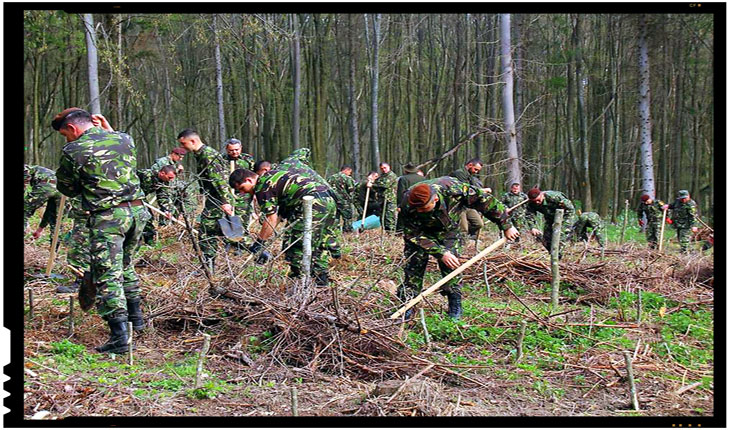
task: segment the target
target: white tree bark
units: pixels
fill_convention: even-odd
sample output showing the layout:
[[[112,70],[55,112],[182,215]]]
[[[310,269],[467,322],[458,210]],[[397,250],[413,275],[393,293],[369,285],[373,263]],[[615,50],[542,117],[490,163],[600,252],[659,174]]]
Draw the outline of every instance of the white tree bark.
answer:
[[[294,35],[291,48],[292,62],[293,98],[292,121],[292,141],[294,149],[298,149],[300,145],[299,133],[300,129],[300,104],[301,82],[301,75],[300,71],[301,67],[300,42],[300,32],[297,14],[292,14],[291,17],[292,30]]]
[[[352,157],[354,172],[353,170],[353,177],[358,178],[361,170],[360,147],[358,121],[357,106],[355,92],[356,83],[355,78],[355,56],[353,47],[354,39],[353,25],[351,21],[352,19],[351,13],[348,17],[348,46],[349,68],[348,96],[349,112],[350,117],[349,126],[352,143],[353,153]]]
[[[372,109],[371,130],[372,160],[373,168],[377,169],[380,162],[380,156],[378,138],[378,96],[379,74],[379,53],[380,31],[381,14],[375,14],[373,17],[373,52],[371,78],[372,83],[371,102]]]
[[[96,38],[93,16],[92,14],[84,14],[83,19],[86,37],[87,53],[88,64],[89,86],[90,109],[92,114],[101,114],[99,90],[98,69],[98,62]]]
[[[503,95],[504,127],[506,135],[506,142],[508,157],[506,186],[508,187],[513,183],[517,182],[521,183],[521,172],[517,147],[515,121],[513,95],[513,72],[511,51],[510,14],[500,14],[501,46],[501,59],[503,74],[504,84]]]
[[[639,85],[639,108],[641,128],[641,184],[642,192],[649,195],[654,199],[655,195],[654,168],[651,134],[651,124],[650,107],[651,103],[650,94],[650,74],[647,35],[648,27],[645,14],[639,17]]]
[[[222,64],[219,38],[217,28],[217,15],[213,15],[213,29],[215,41],[215,51],[216,73],[216,90],[219,124],[219,142],[223,142],[226,138],[225,116],[224,111],[223,83],[222,78]]]

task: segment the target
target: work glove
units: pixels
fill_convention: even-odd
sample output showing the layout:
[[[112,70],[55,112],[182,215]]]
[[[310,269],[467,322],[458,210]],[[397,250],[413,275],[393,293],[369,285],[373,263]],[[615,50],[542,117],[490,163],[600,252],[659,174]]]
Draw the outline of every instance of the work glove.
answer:
[[[670,218],[666,218],[666,223],[669,224],[673,224],[673,222]]]
[[[640,219],[638,220],[639,226],[642,226],[643,228],[644,222],[642,219]]]
[[[257,257],[256,262],[256,264],[261,265],[263,265],[267,263],[273,258],[271,254],[267,251],[265,250],[261,252],[261,254]]]

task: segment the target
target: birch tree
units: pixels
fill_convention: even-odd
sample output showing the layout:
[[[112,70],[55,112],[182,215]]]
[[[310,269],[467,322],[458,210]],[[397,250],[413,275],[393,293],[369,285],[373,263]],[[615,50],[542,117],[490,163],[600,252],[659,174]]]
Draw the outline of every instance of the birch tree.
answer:
[[[373,49],[372,56],[371,79],[372,84],[371,95],[371,135],[372,157],[373,168],[377,169],[380,162],[380,155],[378,137],[378,96],[379,74],[379,52],[380,32],[381,14],[375,14],[372,19],[373,25],[373,34],[372,43]]]
[[[651,123],[650,108],[651,104],[650,93],[650,71],[649,64],[648,43],[647,39],[648,27],[646,16],[642,14],[639,18],[639,39],[638,43],[639,51],[639,107],[641,138],[641,188],[643,193],[648,194],[653,198],[655,197],[655,191],[653,157],[651,134]]]
[[[214,13],[212,23],[215,42],[215,52],[216,74],[216,92],[218,112],[219,142],[223,142],[226,138],[225,116],[224,111],[223,83],[222,78],[222,65],[220,44],[217,26],[217,17]]]
[[[300,31],[297,14],[291,14],[290,17],[293,36],[291,42],[291,63],[292,71],[293,93],[292,120],[292,142],[294,150],[300,148],[300,141],[299,137],[300,125],[300,103],[301,81]]]
[[[504,127],[508,158],[506,187],[515,182],[521,182],[521,171],[520,167],[517,147],[514,110],[513,95],[513,73],[511,51],[510,18],[510,14],[500,14],[501,46],[502,53],[501,58],[504,82],[503,95]]]
[[[84,14],[83,19],[86,38],[88,65],[89,89],[90,107],[92,114],[101,114],[98,75],[98,60],[96,38],[93,16],[92,14]]]

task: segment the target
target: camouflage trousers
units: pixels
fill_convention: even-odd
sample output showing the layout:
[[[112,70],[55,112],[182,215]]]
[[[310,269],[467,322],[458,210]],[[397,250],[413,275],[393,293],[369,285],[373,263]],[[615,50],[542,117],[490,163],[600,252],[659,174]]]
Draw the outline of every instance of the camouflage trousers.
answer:
[[[560,237],[559,246],[559,259],[562,258],[562,254],[564,249],[572,235],[572,226],[576,220],[572,219],[563,220]],[[541,241],[546,250],[550,252],[552,248],[552,237],[553,233],[552,228],[553,220],[546,220]]]
[[[60,195],[55,189],[48,187],[49,188],[36,189],[30,192],[27,196],[24,202],[24,231],[28,226],[28,220],[40,207],[47,203],[46,209],[43,215],[40,225],[44,225],[47,224],[52,231],[55,227],[57,215],[57,209],[60,199]]]
[[[67,263],[73,267],[85,272],[90,270],[90,256],[89,252],[90,246],[90,231],[87,225],[88,218],[73,218],[73,227],[69,233],[65,238],[65,244],[67,248]]]
[[[338,204],[335,219],[335,226],[339,225],[340,220],[342,220],[342,230],[345,232],[353,231],[352,227],[353,209],[352,204],[349,203],[340,207]]]
[[[218,222],[218,220],[224,217],[225,213],[221,208],[215,208],[205,207],[200,215],[199,234],[199,245],[206,264],[211,261],[215,261],[216,256],[219,248],[219,243],[223,242],[225,238]]]
[[[646,231],[645,231],[648,244],[650,249],[656,249],[659,238],[660,227],[661,228],[659,223],[650,223],[652,222],[646,224]]]
[[[681,253],[689,253],[689,247],[691,240],[692,236],[692,232],[691,227],[684,228],[680,227],[675,227],[680,248]]]
[[[423,280],[430,255],[421,247],[405,239],[404,252],[404,256],[407,260],[404,270],[404,280],[398,289],[398,296],[402,301],[406,302],[419,294],[423,287]],[[440,294],[446,295],[452,292],[460,293],[461,287],[461,276],[456,276],[440,288]],[[443,245],[453,254],[458,256],[461,249],[459,237],[445,239]],[[446,276],[453,271],[442,262],[441,259],[437,259],[438,265],[442,276]]]
[[[140,297],[140,286],[134,268],[133,260],[140,245],[140,241],[145,225],[151,217],[146,207],[142,206],[119,207],[92,214],[88,222],[90,246],[90,259],[92,276],[97,288],[96,295],[96,305],[99,315],[106,319],[126,314],[127,300]]]
[[[316,196],[313,201],[312,212],[312,248],[311,275],[316,276],[328,273],[329,254],[336,258],[341,257],[341,252],[336,229],[336,204],[333,198],[329,196]],[[285,235],[281,246],[285,250],[285,258],[291,267],[289,276],[295,278],[301,276],[302,270],[304,223],[303,209],[299,209],[289,217]]]
[[[383,210],[381,213],[381,217],[383,218],[383,226],[386,231],[396,231],[396,218],[397,206],[394,199],[392,200],[385,200]]]

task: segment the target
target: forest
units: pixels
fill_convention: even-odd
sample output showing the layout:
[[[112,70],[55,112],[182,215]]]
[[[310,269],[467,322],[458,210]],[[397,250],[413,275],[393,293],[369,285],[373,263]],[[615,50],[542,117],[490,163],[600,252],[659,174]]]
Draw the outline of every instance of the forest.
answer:
[[[408,275],[407,236],[382,224],[368,230],[333,229],[341,251],[338,259],[330,249],[328,282],[292,277],[285,259],[287,232],[300,222],[288,220],[272,228],[269,259],[260,264],[252,248],[239,248],[219,234],[214,265],[207,266],[200,245],[205,195],[179,205],[179,222],[162,225],[157,214],[151,240],[143,240],[129,263],[139,277],[143,330],[129,324],[127,352],[96,353],[110,333],[98,307],[82,311],[81,295],[62,290],[82,278],[71,259],[78,219],[59,210],[56,228],[40,229],[47,208],[28,214],[23,247],[23,284],[5,304],[5,316],[23,312],[12,330],[14,357],[5,373],[21,375],[8,381],[7,422],[28,426],[30,420],[60,420],[70,426],[157,424],[219,426],[263,424],[308,425],[312,421],[268,421],[288,417],[351,417],[344,425],[365,426],[364,417],[421,417],[424,426],[572,426],[587,417],[585,426],[725,426],[726,410],[713,402],[717,391],[724,397],[723,360],[714,346],[715,323],[725,326],[725,315],[714,308],[714,236],[715,146],[715,90],[723,84],[716,81],[715,51],[724,46],[725,33],[716,43],[714,33],[724,27],[724,4],[678,4],[655,11],[620,10],[612,12],[532,12],[533,6],[497,14],[461,5],[452,13],[325,12],[317,5],[294,10],[246,5],[252,11],[148,12],[142,6],[95,5],[95,10],[50,10],[26,4],[21,23],[6,19],[6,35],[22,33],[23,95],[22,131],[24,163],[58,170],[66,139],[50,126],[55,115],[73,105],[105,116],[113,128],[133,136],[140,170],[183,145],[177,135],[186,128],[196,129],[204,143],[225,154],[227,139],[236,138],[254,159],[278,163],[300,148],[311,149],[311,167],[325,179],[349,164],[358,183],[385,161],[399,177],[408,163],[421,168],[428,180],[449,174],[477,156],[482,162],[480,195],[502,198],[513,183],[562,192],[578,211],[600,214],[600,227],[558,246],[561,224],[537,217],[542,236],[522,227],[517,241],[482,211],[484,225],[453,257],[460,272],[459,315],[452,319],[452,299],[421,293],[413,306],[398,294]],[[657,246],[637,208],[650,198],[677,204],[678,190],[687,190],[697,205],[697,230],[680,238],[678,225],[655,220],[661,227]],[[180,183],[195,184],[203,176],[194,156],[185,155]],[[423,292],[448,278],[426,254]],[[258,240],[269,214],[249,223],[247,233]],[[557,236],[552,249],[539,238],[550,232]],[[458,421],[457,417],[492,417],[496,420]]]
[[[484,159],[483,182],[498,193],[506,190],[507,168],[514,160],[525,189],[532,185],[561,190],[583,207],[615,222],[626,198],[634,208],[642,191],[656,192],[657,197],[669,202],[678,189],[688,189],[704,215],[712,215],[714,191],[713,15],[700,13],[668,14],[512,14],[508,35],[516,156],[508,153],[509,130],[505,128],[503,38],[499,14],[300,14],[100,14],[92,17],[97,56],[101,109],[117,129],[129,132],[137,142],[140,167],[147,167],[174,147],[177,133],[188,126],[199,130],[204,142],[219,148],[230,137],[239,138],[254,158],[278,161],[298,147],[312,148],[314,165],[321,173],[334,174],[342,164],[352,164],[358,180],[381,161],[390,162],[398,175],[406,162],[419,164],[445,153],[474,133],[479,133],[436,167],[434,175],[447,174],[475,155]],[[48,125],[54,114],[69,106],[89,107],[86,28],[80,15],[46,10],[24,11],[24,162],[57,168],[62,140]],[[640,112],[640,42],[642,33],[647,51],[648,112]],[[654,184],[648,189],[642,181],[642,141],[649,139]],[[647,120],[649,138],[642,137]]]

